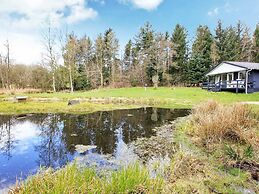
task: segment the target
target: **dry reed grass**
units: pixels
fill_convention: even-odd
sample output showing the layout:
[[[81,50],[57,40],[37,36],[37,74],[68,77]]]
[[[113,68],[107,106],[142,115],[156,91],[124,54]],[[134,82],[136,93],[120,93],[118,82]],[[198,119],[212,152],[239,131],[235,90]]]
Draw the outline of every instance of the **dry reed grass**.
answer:
[[[251,110],[248,105],[242,104],[222,105],[215,101],[209,101],[195,107],[192,112],[192,120],[191,122],[195,133],[198,138],[205,146],[211,143],[221,142],[223,140],[229,140],[239,142],[243,142],[248,143],[254,146],[259,146],[258,125],[257,121],[253,115]]]
[[[0,94],[12,95],[16,94],[25,93],[41,93],[42,91],[41,89],[25,88],[23,89],[0,89]]]

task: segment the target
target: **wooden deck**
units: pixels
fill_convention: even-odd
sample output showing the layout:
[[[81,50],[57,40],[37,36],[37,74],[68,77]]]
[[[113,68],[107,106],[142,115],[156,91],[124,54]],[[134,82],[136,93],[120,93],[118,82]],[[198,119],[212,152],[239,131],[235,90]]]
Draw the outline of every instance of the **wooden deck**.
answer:
[[[202,89],[206,89],[206,90],[215,92],[226,91],[232,91],[237,93],[241,92],[245,92],[246,86],[246,84],[244,80],[237,80],[235,81],[230,81],[232,82],[226,81],[221,81],[216,83],[212,82],[204,82],[202,85]],[[247,84],[248,90],[248,91],[252,91],[252,90],[254,86],[254,82],[253,84],[252,82]]]

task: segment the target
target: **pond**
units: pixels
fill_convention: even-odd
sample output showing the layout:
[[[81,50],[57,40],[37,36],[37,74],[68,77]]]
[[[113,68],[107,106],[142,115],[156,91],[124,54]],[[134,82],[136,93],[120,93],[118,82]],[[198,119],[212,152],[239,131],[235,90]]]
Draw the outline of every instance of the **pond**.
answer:
[[[29,175],[36,173],[39,170],[40,166],[58,168],[63,166],[80,155],[76,149],[76,145],[94,145],[97,147],[90,152],[98,155],[111,155],[114,157],[120,157],[118,151],[120,147],[126,145],[140,137],[150,137],[156,133],[151,129],[160,126],[178,118],[188,115],[189,111],[184,109],[162,109],[150,108],[146,108],[123,110],[105,111],[82,115],[66,114],[36,114],[9,116],[0,116],[0,190],[15,183],[17,179],[24,179]]]

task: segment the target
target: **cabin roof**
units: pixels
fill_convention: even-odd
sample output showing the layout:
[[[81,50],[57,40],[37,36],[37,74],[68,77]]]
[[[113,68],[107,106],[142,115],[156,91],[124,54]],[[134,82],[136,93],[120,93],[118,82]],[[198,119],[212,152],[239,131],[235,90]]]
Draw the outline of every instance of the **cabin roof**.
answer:
[[[259,70],[259,63],[243,62],[228,61],[224,61],[215,67],[206,74],[206,76],[215,75],[225,73],[236,72],[250,70]]]
[[[248,69],[255,70],[259,70],[259,63],[245,62],[228,61],[225,61],[225,63],[226,63],[237,66],[242,67]]]

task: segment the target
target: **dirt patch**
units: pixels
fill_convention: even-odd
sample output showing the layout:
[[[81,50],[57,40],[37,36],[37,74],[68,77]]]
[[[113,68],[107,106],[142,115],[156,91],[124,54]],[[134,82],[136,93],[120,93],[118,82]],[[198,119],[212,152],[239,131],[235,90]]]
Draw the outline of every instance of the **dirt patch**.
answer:
[[[259,163],[258,163],[251,161],[241,161],[236,162],[233,166],[233,167],[242,169],[243,170],[247,171],[251,173],[251,176],[254,180],[259,181]]]

